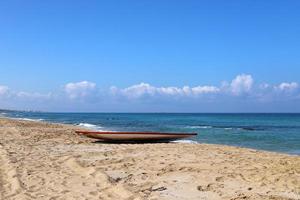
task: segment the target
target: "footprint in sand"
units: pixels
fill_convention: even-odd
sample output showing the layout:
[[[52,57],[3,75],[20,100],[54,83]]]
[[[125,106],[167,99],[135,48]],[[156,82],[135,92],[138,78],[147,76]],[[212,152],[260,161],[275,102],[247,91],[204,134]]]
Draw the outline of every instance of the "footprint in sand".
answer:
[[[1,165],[0,172],[0,176],[2,177],[1,196],[0,196],[2,199],[19,198],[23,198],[22,189],[16,169],[11,163],[7,154],[7,151],[0,144],[0,167]]]
[[[76,176],[80,175],[81,181],[79,182],[83,182],[86,184],[81,186],[86,190],[90,189],[91,190],[87,193],[92,196],[97,196],[101,199],[114,200],[112,199],[127,200],[136,200],[140,199],[138,196],[134,195],[129,191],[124,188],[120,183],[114,183],[109,180],[111,180],[105,173],[94,167],[85,167],[80,164],[76,159],[71,157],[67,159],[64,163],[68,168],[72,170],[75,174],[74,176]],[[90,188],[85,187],[90,185]]]

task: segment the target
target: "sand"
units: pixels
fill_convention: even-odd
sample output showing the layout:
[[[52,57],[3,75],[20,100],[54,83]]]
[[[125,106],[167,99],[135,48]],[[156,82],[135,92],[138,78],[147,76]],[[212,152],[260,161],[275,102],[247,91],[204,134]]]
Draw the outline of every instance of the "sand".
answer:
[[[73,133],[78,127],[66,125],[27,121],[22,121],[0,118],[0,199],[37,199],[41,200],[46,199],[52,200],[57,199],[107,199],[128,200],[157,199],[164,200],[239,199],[300,199],[300,156],[295,156],[220,145],[171,143],[157,144],[110,144],[100,143]]]

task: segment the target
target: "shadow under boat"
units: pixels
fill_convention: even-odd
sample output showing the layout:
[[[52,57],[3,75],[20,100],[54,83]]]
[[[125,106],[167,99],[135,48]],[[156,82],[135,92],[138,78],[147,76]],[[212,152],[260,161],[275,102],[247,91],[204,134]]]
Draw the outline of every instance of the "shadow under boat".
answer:
[[[77,130],[76,133],[90,138],[96,139],[98,140],[93,143],[97,143],[124,144],[129,144],[150,143],[168,143],[177,140],[189,138],[195,136],[197,136],[197,133],[176,133],[154,132],[123,132],[95,131]]]
[[[100,144],[149,144],[153,143],[151,144],[164,143],[171,143],[175,141],[178,141],[176,140],[150,140],[134,141],[129,141],[131,140],[125,141],[126,140],[118,141],[101,140],[96,140],[91,143]]]

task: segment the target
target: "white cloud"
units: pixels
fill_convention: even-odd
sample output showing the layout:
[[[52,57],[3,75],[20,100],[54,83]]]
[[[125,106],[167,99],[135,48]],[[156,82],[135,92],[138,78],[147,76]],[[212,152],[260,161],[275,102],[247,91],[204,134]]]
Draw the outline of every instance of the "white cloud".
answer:
[[[9,92],[9,88],[6,86],[0,85],[0,97],[3,96],[1,97],[6,96],[7,96]]]
[[[149,84],[145,83],[139,83],[141,84],[134,85],[127,88],[121,90],[122,93],[129,97],[131,97],[135,98],[140,97],[146,94],[150,95],[154,95],[155,93],[156,88],[155,88]]]
[[[26,99],[47,99],[52,97],[52,93],[43,94],[35,92],[33,93],[21,91],[22,92],[19,92],[15,93],[15,96],[19,98]]]
[[[299,88],[299,87],[298,83],[294,82],[288,83],[284,82],[282,83],[277,86],[275,86],[275,89],[282,91],[286,91],[290,92],[294,91]]]
[[[96,86],[96,84],[92,82],[84,81],[80,81],[82,82],[70,83],[66,84],[64,87],[64,89],[69,98],[73,99],[85,97],[89,95],[95,90]]]
[[[174,86],[166,87],[155,87],[147,83],[139,83],[141,84],[134,85],[123,89],[119,89],[115,87],[111,87],[110,89],[112,94],[116,95],[119,94],[123,95],[129,98],[137,98],[141,97],[145,95],[152,96],[174,96],[178,97],[191,96],[198,96],[202,94],[217,93],[221,90],[220,89],[214,86],[201,86],[193,87],[185,86],[181,88],[179,87],[172,87]]]
[[[192,90],[194,94],[204,94],[213,93],[217,93],[221,90],[220,89],[214,86],[198,86],[191,89]]]
[[[156,93],[162,95],[185,95],[189,93],[189,92],[186,86],[185,86],[183,90],[183,88],[173,87],[162,87],[154,88]]]
[[[270,89],[270,85],[266,83],[263,83],[259,85],[259,89],[264,90]]]
[[[231,91],[234,95],[239,95],[250,92],[250,91],[252,88],[254,81],[251,75],[241,74],[242,75],[238,75],[235,79],[233,79],[230,85]]]
[[[198,105],[207,102],[213,103],[224,102],[224,106],[229,102],[234,102],[238,100],[247,101],[254,105],[266,102],[287,102],[300,99],[300,85],[296,82],[283,82],[277,85],[262,83],[255,84],[251,75],[243,74],[239,74],[231,81],[223,82],[218,86],[209,85],[189,86],[177,87],[179,86],[170,86],[160,87],[154,86],[148,83],[143,83],[137,84],[124,88],[111,87],[107,90],[100,90],[95,83],[87,81],[75,82],[65,84],[62,90],[58,90],[43,94],[37,92],[15,91],[6,86],[0,85],[0,99],[1,105],[10,105],[8,106],[20,105],[24,106],[31,105],[33,109],[35,106],[46,107],[51,104],[60,108],[68,107],[70,110],[79,105],[83,108],[86,106],[93,108],[104,105],[113,106],[124,106],[132,100],[138,99],[141,104],[155,102],[155,106],[159,106],[164,103],[169,104],[175,104],[183,101],[186,105],[194,103]]]
[[[13,99],[11,98],[23,100],[30,99],[41,99],[50,98],[52,94],[50,92],[46,94],[42,94],[37,92],[32,93],[30,92],[26,92],[22,91],[18,92],[11,90],[6,86],[1,86],[0,84],[0,97],[5,97],[11,99]]]

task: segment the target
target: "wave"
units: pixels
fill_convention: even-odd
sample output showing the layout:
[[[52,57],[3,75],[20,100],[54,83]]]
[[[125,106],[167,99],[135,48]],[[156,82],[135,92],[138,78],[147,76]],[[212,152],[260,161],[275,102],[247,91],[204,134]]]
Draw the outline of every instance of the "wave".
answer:
[[[75,125],[79,126],[84,127],[91,129],[95,129],[98,130],[102,128],[102,127],[97,125],[86,123],[80,123]]]
[[[201,126],[203,125],[199,125],[197,126],[188,126],[185,128],[194,129],[209,129],[214,127],[211,126],[203,126],[205,125]]]
[[[176,141],[172,141],[172,143],[183,143],[194,144],[198,144],[198,142],[193,140],[174,140]]]
[[[234,126],[230,127],[229,125],[229,127],[225,126],[216,126],[213,128],[223,128],[225,130],[233,130],[233,129],[237,130],[252,131],[261,131],[265,130],[265,128],[254,126]]]
[[[40,118],[38,119],[31,118],[19,117],[20,115],[11,116],[7,114],[9,113],[2,113],[4,112],[0,113],[0,116],[10,119],[18,120],[29,121],[35,121],[35,122],[39,121],[43,121],[45,120]]]
[[[33,121],[37,122],[40,121],[44,121],[44,119],[36,119],[26,118],[22,118],[10,117],[6,117],[9,119],[21,120],[26,121]]]
[[[226,126],[220,125],[196,125],[192,126],[187,126],[184,128],[193,129],[217,129],[232,130],[236,130],[253,131],[261,131],[265,130],[265,127],[257,126],[228,126],[224,125]]]
[[[42,121],[45,119],[38,119],[24,118],[15,118],[17,119],[27,121]]]

